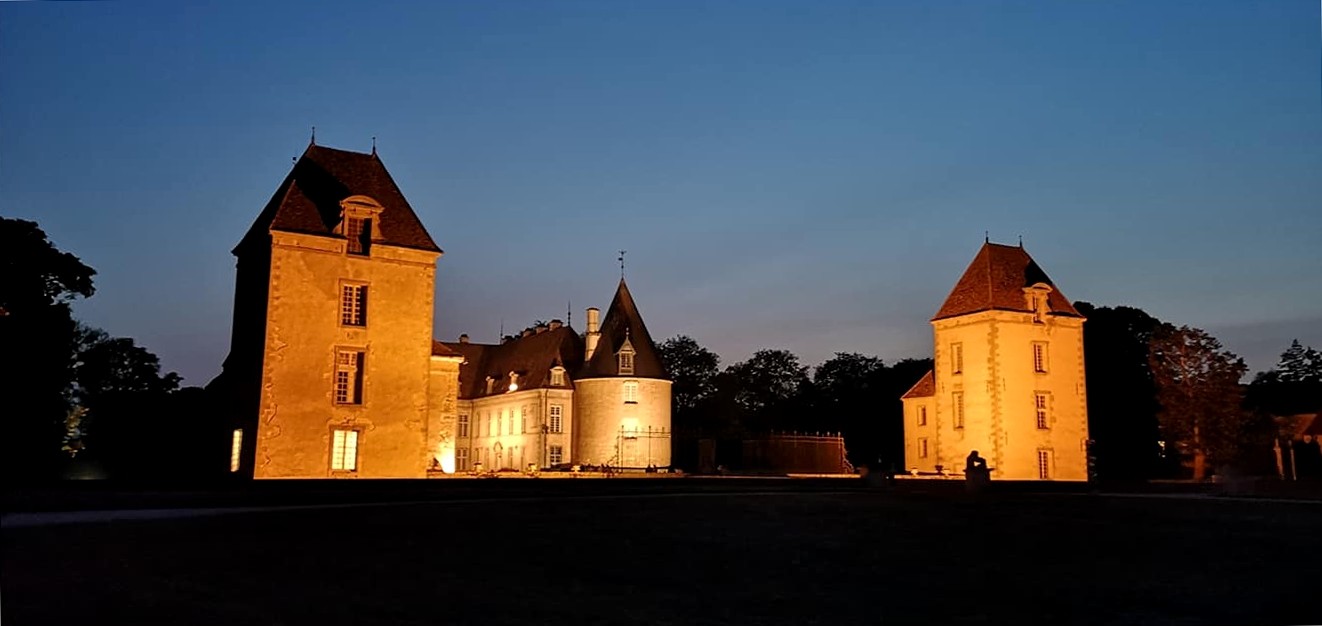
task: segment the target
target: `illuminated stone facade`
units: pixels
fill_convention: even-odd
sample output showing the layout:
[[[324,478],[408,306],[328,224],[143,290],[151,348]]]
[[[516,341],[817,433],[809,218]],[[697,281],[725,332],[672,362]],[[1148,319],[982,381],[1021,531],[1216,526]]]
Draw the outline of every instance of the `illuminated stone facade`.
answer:
[[[1088,432],[1082,334],[1084,319],[1022,248],[986,243],[932,321],[935,348],[933,369],[903,397],[906,468],[922,472],[963,472],[968,454],[975,449],[986,459],[993,479],[1028,480],[1086,480]]]
[[[493,345],[432,340],[435,264],[441,253],[376,155],[311,146],[304,153],[234,252],[238,260],[231,350],[221,375],[207,387],[233,424],[231,469],[236,475],[264,478],[376,477],[409,478],[476,469],[528,469],[589,462],[577,449],[591,450],[593,464],[669,465],[670,386],[626,284],[622,280],[604,322],[597,327],[597,309],[589,309],[589,331],[581,335],[557,320]],[[653,454],[636,455],[632,437],[621,438],[613,450],[605,448],[603,431],[619,432],[636,424],[665,435],[647,440]],[[630,400],[621,395],[625,385],[636,387]],[[594,434],[586,443],[576,439],[579,432]]]

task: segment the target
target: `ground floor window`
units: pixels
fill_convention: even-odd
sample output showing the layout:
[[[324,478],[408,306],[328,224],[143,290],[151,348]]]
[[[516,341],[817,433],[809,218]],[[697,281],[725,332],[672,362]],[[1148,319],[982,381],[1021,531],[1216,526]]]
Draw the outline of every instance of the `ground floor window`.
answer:
[[[332,471],[357,471],[358,431],[352,430],[334,430],[332,438],[331,467]]]
[[[232,434],[232,440],[230,466],[230,472],[238,472],[240,468],[241,451],[243,434],[242,429],[235,429]]]
[[[549,464],[553,466],[563,463],[563,447],[559,445],[551,445],[549,448]]]
[[[926,438],[920,438],[918,441],[918,454],[920,458],[927,458],[929,454],[928,441]]]
[[[1037,455],[1039,478],[1045,480],[1051,478],[1051,451],[1047,450],[1038,450]]]
[[[456,469],[459,471],[467,471],[469,468],[469,448],[458,448],[455,453],[456,465]]]

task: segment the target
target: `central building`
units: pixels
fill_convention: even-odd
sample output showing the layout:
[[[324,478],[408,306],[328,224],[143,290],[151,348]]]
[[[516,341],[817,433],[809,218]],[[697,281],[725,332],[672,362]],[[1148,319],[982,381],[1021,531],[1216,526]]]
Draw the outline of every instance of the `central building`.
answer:
[[[207,390],[232,425],[230,471],[257,478],[426,477],[429,473],[587,465],[639,468],[670,465],[670,383],[628,286],[622,278],[603,320],[598,309],[587,309],[587,329],[581,334],[557,319],[492,344],[435,341],[432,336],[436,262],[443,254],[377,156],[309,145],[236,248],[237,268],[231,348],[220,374]]]

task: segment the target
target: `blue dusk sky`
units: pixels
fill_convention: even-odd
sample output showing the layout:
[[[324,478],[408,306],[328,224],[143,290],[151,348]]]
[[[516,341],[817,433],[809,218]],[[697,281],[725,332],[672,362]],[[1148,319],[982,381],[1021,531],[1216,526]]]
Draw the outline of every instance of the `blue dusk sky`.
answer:
[[[732,363],[760,348],[788,348],[813,365],[842,350],[896,359],[931,355],[930,319],[989,232],[993,241],[1023,244],[1071,300],[1139,307],[1165,320],[1209,329],[1256,370],[1269,367],[1293,337],[1322,349],[1322,61],[1318,1],[894,2],[611,2],[0,2],[0,214],[37,220],[55,242],[97,270],[97,295],[75,307],[80,318],[115,335],[132,336],[196,386],[216,375],[228,348],[236,244],[317,129],[317,144],[368,152],[375,135],[381,157],[445,253],[437,269],[436,336],[483,339],[573,310],[580,329],[584,306],[607,306],[619,276],[616,249],[627,249],[629,284],[656,339],[687,333]]]

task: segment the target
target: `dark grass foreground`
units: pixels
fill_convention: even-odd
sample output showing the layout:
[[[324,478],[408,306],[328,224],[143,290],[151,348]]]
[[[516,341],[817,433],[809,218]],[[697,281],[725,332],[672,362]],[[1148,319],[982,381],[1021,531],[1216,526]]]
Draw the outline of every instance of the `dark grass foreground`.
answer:
[[[1086,494],[1001,494],[840,492],[748,489],[741,493],[648,491],[598,496],[580,492],[459,502],[239,514],[192,519],[85,524],[4,530],[3,615],[4,624],[473,624],[798,624],[941,623],[1256,624],[1322,622],[1322,604],[1317,599],[1322,506],[1316,503],[1090,496]]]

